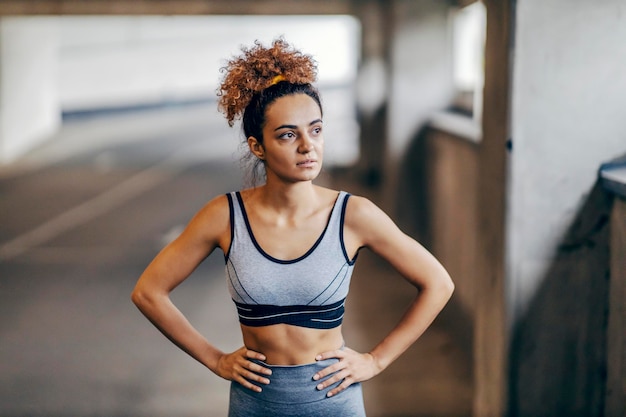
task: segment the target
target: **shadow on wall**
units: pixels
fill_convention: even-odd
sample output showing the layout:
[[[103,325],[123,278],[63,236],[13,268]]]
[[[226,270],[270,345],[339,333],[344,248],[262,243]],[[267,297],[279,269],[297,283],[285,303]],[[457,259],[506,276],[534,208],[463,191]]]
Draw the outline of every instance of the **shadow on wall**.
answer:
[[[378,190],[383,182],[383,165],[385,150],[385,142],[380,139],[385,137],[387,106],[386,104],[379,107],[374,113],[366,115],[362,112],[357,112],[357,121],[360,128],[360,141],[361,156],[356,170],[357,179],[359,183],[367,187],[371,190]]]
[[[513,329],[510,362],[510,388],[509,416],[602,416],[605,394],[606,372],[606,338],[608,314],[609,266],[609,216],[613,200],[597,181],[585,203],[564,237],[535,297],[529,304],[525,315],[518,320]]]
[[[462,263],[457,260],[452,262],[442,253],[438,253],[435,247],[437,238],[433,223],[435,219],[433,211],[441,208],[436,206],[434,193],[442,192],[437,188],[440,184],[431,177],[434,172],[433,165],[438,162],[429,159],[438,159],[437,151],[432,145],[433,141],[441,138],[433,138],[433,130],[430,126],[426,125],[416,132],[400,162],[395,206],[397,211],[398,222],[406,233],[414,237],[440,260],[448,270],[457,284],[457,288],[451,299],[437,319],[441,323],[453,332],[457,341],[470,358],[473,348],[473,323],[472,314],[462,302],[460,292],[464,290],[460,281],[471,277],[471,271],[466,271],[463,277],[459,276],[461,272],[457,271]],[[473,236],[463,236],[464,228],[459,227],[460,234],[455,237],[464,240],[463,245],[472,245]],[[448,219],[453,223],[457,220],[462,223],[461,218]],[[457,256],[462,257],[466,254],[462,251]]]
[[[430,215],[428,203],[428,183],[426,163],[427,144],[429,127],[420,128],[411,140],[399,167],[397,200],[396,204],[398,220],[406,231],[418,239],[423,246],[430,247],[432,243],[432,237],[428,225]]]

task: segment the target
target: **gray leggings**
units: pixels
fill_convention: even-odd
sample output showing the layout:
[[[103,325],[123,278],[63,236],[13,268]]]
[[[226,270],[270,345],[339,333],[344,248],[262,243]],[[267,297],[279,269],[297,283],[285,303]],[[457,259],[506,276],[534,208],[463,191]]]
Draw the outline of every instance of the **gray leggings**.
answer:
[[[322,391],[317,390],[316,385],[321,381],[314,381],[312,378],[315,373],[338,361],[337,359],[330,359],[310,364],[291,366],[277,366],[259,363],[273,370],[269,385],[262,385],[262,392],[258,393],[247,389],[235,382],[231,383],[230,394],[229,417],[281,417],[286,416],[309,417],[365,417],[361,384],[353,384],[340,393],[330,398],[326,397],[327,392],[339,384],[339,382]]]

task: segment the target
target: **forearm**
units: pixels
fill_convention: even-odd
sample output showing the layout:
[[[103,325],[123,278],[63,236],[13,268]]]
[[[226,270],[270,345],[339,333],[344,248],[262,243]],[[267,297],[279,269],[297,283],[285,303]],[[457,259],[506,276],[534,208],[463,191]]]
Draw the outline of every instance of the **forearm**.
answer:
[[[152,295],[148,296],[136,290],[132,295],[132,300],[139,309],[155,326],[162,333],[171,341],[181,349],[216,374],[217,364],[223,353],[208,342],[190,323],[182,313],[171,301],[167,295]]]
[[[450,284],[421,290],[397,324],[380,343],[373,348],[370,353],[374,358],[380,372],[385,369],[412,345],[417,341],[430,325],[443,308],[451,296],[453,288]]]

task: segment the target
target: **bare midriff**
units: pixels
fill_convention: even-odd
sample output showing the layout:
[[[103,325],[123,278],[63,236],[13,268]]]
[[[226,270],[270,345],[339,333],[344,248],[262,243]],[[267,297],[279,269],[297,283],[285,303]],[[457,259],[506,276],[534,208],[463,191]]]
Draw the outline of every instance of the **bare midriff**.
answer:
[[[247,348],[261,353],[266,356],[266,363],[273,365],[301,365],[315,362],[315,357],[321,353],[342,348],[344,342],[340,326],[332,329],[315,329],[283,324],[277,324],[268,326],[256,327],[241,325],[244,343]]]

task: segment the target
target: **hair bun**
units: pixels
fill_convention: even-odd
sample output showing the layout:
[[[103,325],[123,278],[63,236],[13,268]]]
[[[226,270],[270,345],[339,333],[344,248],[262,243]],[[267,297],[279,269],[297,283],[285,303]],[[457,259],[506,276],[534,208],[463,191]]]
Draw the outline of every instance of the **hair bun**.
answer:
[[[234,119],[240,117],[254,95],[279,82],[284,81],[295,84],[310,84],[316,81],[317,75],[317,64],[313,58],[293,48],[284,39],[280,38],[273,41],[272,46],[266,49],[257,39],[251,48],[242,47],[242,54],[230,60],[220,70],[224,75],[217,93],[219,98],[218,109],[225,114],[230,126],[234,124]]]

